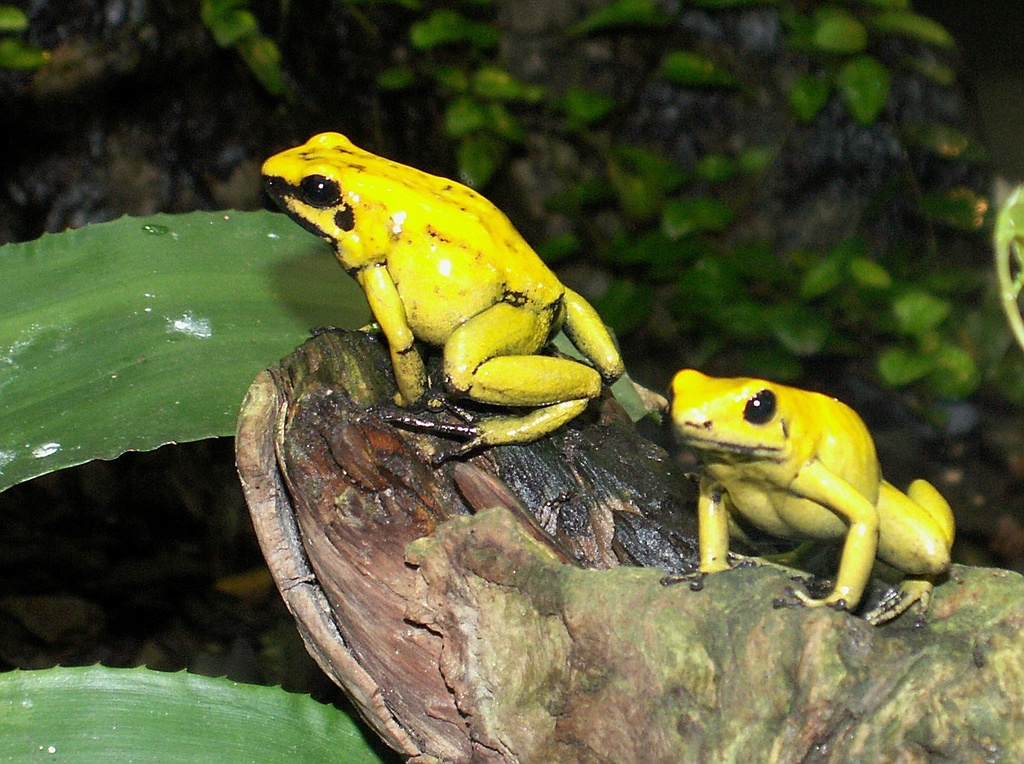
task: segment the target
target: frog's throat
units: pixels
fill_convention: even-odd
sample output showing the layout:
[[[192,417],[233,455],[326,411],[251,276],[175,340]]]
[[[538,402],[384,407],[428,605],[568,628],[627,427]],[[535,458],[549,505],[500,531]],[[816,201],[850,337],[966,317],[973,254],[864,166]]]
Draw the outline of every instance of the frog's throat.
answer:
[[[679,432],[682,442],[686,445],[700,452],[724,454],[741,457],[747,459],[762,460],[774,462],[782,462],[787,458],[783,446],[769,446],[762,444],[747,444],[707,437],[696,434],[690,429],[694,425],[690,425],[687,430]]]

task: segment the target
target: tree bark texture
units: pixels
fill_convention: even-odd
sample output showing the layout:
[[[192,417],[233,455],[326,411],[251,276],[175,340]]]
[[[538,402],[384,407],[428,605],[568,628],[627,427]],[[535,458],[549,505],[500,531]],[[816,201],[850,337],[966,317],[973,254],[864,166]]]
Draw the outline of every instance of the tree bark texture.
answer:
[[[415,762],[706,762],[1024,761],[1024,579],[1004,571],[955,567],[949,581],[938,587],[926,623],[904,617],[879,629],[850,614],[825,609],[773,608],[773,601],[792,581],[793,572],[764,564],[707,577],[701,591],[665,578],[694,570],[696,555],[693,485],[663,450],[640,437],[611,399],[537,444],[494,448],[464,461],[431,462],[452,443],[387,423],[377,414],[395,395],[385,347],[369,333],[327,331],[255,381],[242,408],[236,444],[239,470],[264,555],[311,653],[388,744]]]

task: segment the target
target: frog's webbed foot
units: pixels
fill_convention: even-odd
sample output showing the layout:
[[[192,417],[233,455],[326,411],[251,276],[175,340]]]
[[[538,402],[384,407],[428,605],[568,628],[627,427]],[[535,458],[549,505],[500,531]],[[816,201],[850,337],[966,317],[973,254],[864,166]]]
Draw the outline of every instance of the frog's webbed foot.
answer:
[[[925,614],[929,607],[933,586],[932,582],[918,578],[906,578],[899,587],[889,591],[878,604],[864,615],[865,620],[874,625],[880,625],[895,619],[912,608],[917,611],[917,620],[916,625],[923,625]]]
[[[691,591],[703,591],[705,579],[708,574],[700,571],[693,571],[695,572],[682,574],[670,574],[665,576],[660,579],[661,586],[672,586],[687,582]]]

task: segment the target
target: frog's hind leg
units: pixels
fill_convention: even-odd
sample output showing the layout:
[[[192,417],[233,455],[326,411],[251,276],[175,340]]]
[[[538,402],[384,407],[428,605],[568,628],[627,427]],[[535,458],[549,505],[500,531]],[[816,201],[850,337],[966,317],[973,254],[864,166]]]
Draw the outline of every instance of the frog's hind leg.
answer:
[[[477,434],[459,450],[464,453],[481,446],[531,442],[556,429],[581,413],[591,399],[601,394],[602,376],[590,366],[565,358],[537,355],[546,343],[551,327],[550,313],[533,311],[506,303],[498,303],[469,320],[454,331],[444,347],[444,369],[446,387],[477,402],[501,406],[540,407],[535,411],[519,416],[499,416],[481,420],[476,426]]]
[[[880,530],[879,559],[906,575],[901,584],[865,615],[865,619],[876,625],[890,621],[912,608],[922,615],[928,610],[935,579],[948,571],[951,561],[951,549],[955,533],[954,520],[950,506],[931,484],[923,480],[916,480],[909,487],[906,495],[884,480],[881,485],[879,498]]]

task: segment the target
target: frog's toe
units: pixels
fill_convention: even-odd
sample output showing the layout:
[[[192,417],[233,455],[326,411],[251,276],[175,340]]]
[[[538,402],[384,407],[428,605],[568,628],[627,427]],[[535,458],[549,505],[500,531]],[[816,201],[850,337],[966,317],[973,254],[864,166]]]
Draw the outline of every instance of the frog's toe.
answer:
[[[843,597],[832,595],[822,598],[815,598],[803,591],[790,587],[786,587],[782,595],[773,601],[773,607],[778,608],[809,608],[828,607],[841,612],[845,612],[849,609],[846,601]]]
[[[691,591],[703,591],[706,573],[699,571],[695,571],[690,573],[667,575],[660,579],[661,586],[672,586],[683,583],[688,583]]]
[[[873,608],[864,615],[865,620],[874,625],[880,625],[893,620],[912,608],[923,618],[929,607],[933,585],[929,580],[908,578],[903,581],[898,589],[893,589]]]
[[[443,437],[450,437],[462,439],[468,438],[472,439],[480,433],[475,425],[443,421],[431,415],[407,410],[401,407],[384,404],[380,404],[369,409],[373,414],[382,421],[409,429],[416,430]]]

